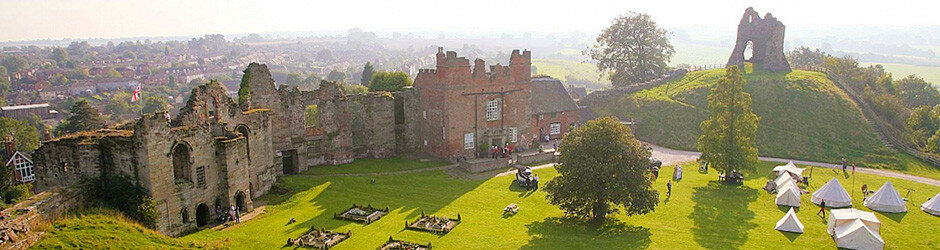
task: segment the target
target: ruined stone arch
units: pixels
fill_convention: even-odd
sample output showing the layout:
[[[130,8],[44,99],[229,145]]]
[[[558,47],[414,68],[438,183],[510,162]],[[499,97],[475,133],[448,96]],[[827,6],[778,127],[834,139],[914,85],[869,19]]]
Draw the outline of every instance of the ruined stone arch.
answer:
[[[190,145],[184,141],[183,142],[179,142],[174,145],[171,150],[171,154],[174,180],[177,181],[192,181],[191,174],[192,176],[192,165],[193,161],[192,156],[192,149]]]
[[[188,210],[186,207],[182,208],[180,212],[181,214],[181,220],[183,224],[187,224],[191,222],[189,217]]]
[[[759,15],[753,8],[747,8],[738,26],[737,38],[735,46],[729,59],[727,65],[737,65],[743,68],[744,62],[747,61],[753,63],[755,68],[776,72],[789,72],[791,69],[783,52],[785,29],[784,24],[776,19],[772,14],[767,13],[763,19]],[[752,44],[752,56],[749,58],[745,58],[745,54],[748,44]]]
[[[242,213],[246,212],[248,208],[247,203],[247,198],[245,192],[241,191],[236,192],[236,193],[234,197],[235,205],[237,209],[240,213]]]
[[[250,166],[251,162],[251,150],[250,143],[251,145],[250,137],[251,131],[249,127],[247,125],[243,124],[238,124],[235,129],[237,132],[242,134],[245,139],[246,143],[246,158],[248,159],[248,163]]]

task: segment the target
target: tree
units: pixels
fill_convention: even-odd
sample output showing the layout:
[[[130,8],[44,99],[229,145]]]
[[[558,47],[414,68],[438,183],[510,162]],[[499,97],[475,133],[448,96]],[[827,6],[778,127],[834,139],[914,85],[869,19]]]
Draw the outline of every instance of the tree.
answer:
[[[930,106],[934,106],[940,103],[940,92],[934,87],[923,79],[915,75],[909,75],[908,77],[895,81],[893,85],[896,87],[897,96],[901,98],[901,99],[907,107]]]
[[[20,56],[8,56],[3,58],[2,62],[0,64],[8,70],[11,75],[14,73],[24,71],[29,67],[28,61],[24,58]]]
[[[400,91],[408,86],[412,86],[413,84],[412,80],[410,79],[408,75],[401,71],[391,72],[380,71],[374,73],[368,85],[369,91],[387,91],[391,92]]]
[[[336,82],[345,82],[346,74],[342,72],[335,70],[333,70],[328,74],[326,79],[329,81]]]
[[[370,83],[371,81],[374,73],[375,73],[374,69],[370,62],[367,62],[364,66],[362,73],[361,82],[359,82],[363,85],[371,84]]]
[[[16,140],[16,148],[20,151],[32,151],[39,147],[39,135],[36,128],[25,121],[21,121],[10,118],[0,117],[0,139],[12,134],[14,139]]]
[[[723,172],[734,170],[753,170],[759,153],[754,145],[754,138],[758,127],[759,117],[752,112],[751,105],[752,101],[750,95],[742,90],[745,83],[742,72],[735,64],[726,68],[726,74],[720,78],[707,97],[708,102],[709,118],[701,123],[702,134],[698,140],[698,150],[702,153],[701,160],[706,162]]]
[[[65,49],[58,47],[54,49],[53,49],[52,53],[51,58],[55,61],[60,65],[66,65],[66,62],[69,61],[69,55],[68,53]]]
[[[5,106],[6,97],[7,93],[11,90],[12,86],[10,80],[10,76],[8,73],[6,68],[2,66],[0,66],[0,106]]]
[[[806,47],[800,47],[791,51],[786,54],[787,59],[790,64],[795,67],[822,67],[824,64],[824,58],[827,55],[818,49],[812,50]]]
[[[627,215],[642,214],[652,212],[659,199],[658,192],[651,187],[653,176],[649,169],[651,151],[636,139],[629,128],[612,117],[604,117],[586,123],[565,136],[560,146],[560,162],[555,168],[560,175],[549,182],[545,187],[549,202],[575,215],[597,222],[604,221],[607,214],[617,212],[622,205]]]
[[[244,74],[241,80],[238,92],[238,102],[244,109],[250,106],[249,102],[250,98],[250,89],[251,85],[249,79],[251,79],[250,71],[246,68],[243,72]]]
[[[608,77],[615,86],[625,86],[632,83],[640,83],[661,77],[668,72],[667,63],[674,53],[674,49],[668,40],[669,32],[656,24],[647,14],[630,12],[613,20],[613,24],[607,28],[596,38],[596,42],[589,52],[592,59],[597,61],[597,68]]]
[[[58,129],[62,133],[72,133],[82,131],[96,130],[104,127],[104,121],[99,112],[94,108],[85,100],[79,100],[73,104],[70,110],[71,115],[62,123]]]
[[[104,77],[109,78],[121,78],[123,77],[120,72],[113,68],[109,68],[107,72],[105,73]]]
[[[144,100],[144,105],[142,109],[142,113],[150,113],[159,111],[163,111],[167,110],[168,103],[166,98],[161,95],[148,95]]]

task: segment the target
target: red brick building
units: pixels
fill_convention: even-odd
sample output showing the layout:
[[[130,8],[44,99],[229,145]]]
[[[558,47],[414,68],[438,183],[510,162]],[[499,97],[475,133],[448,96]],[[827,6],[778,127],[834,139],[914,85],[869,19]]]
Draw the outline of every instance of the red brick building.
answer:
[[[531,131],[531,122],[528,118],[530,113],[529,106],[531,86],[531,52],[515,50],[511,54],[509,66],[493,65],[488,67],[482,59],[476,59],[471,67],[470,61],[464,57],[458,57],[455,51],[444,52],[440,47],[436,57],[436,69],[421,69],[415,79],[414,85],[421,101],[421,119],[418,124],[423,132],[418,139],[423,145],[424,151],[446,157],[461,157],[474,158],[478,150],[482,151],[492,145],[503,145],[510,143],[521,145],[529,145],[534,138],[524,135],[523,131]]]
[[[531,52],[515,50],[511,53],[509,66],[495,65],[488,67],[482,59],[476,59],[472,66],[467,58],[460,57],[453,51],[444,52],[440,47],[436,57],[436,69],[421,69],[415,79],[414,88],[418,93],[421,105],[419,127],[422,132],[417,138],[424,151],[453,159],[461,157],[474,158],[478,153],[487,151],[490,146],[510,144],[519,149],[531,148],[534,141],[548,135],[553,139],[558,139],[578,122],[577,107],[559,80],[547,77],[531,78]]]

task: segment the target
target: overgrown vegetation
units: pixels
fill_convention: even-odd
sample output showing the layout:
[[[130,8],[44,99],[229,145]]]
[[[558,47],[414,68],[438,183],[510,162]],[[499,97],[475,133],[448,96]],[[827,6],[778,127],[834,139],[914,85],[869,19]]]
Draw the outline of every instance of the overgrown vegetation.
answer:
[[[193,248],[221,248],[220,242],[195,242],[178,239],[163,235],[129,220],[119,212],[110,210],[91,209],[77,212],[72,216],[53,222],[45,232],[41,240],[32,248],[39,249],[170,249]]]
[[[155,228],[159,213],[156,208],[156,203],[149,195],[147,190],[131,182],[127,177],[105,177],[85,180],[85,186],[83,189],[91,207],[99,206],[114,209],[123,213],[129,218],[132,218],[144,226],[151,229]]]
[[[400,91],[409,86],[413,86],[413,83],[409,76],[403,72],[399,71],[391,72],[383,71],[373,72],[371,79],[368,84],[369,91],[386,91],[391,92]]]

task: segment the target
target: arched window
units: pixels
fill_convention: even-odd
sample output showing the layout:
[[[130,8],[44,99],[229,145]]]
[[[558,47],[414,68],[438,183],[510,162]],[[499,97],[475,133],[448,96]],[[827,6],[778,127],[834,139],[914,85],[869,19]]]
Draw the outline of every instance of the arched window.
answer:
[[[191,155],[190,148],[185,144],[181,143],[174,147],[172,156],[173,166],[174,179],[177,181],[191,181]]]
[[[246,157],[248,160],[249,164],[249,166],[251,161],[250,148],[250,131],[248,127],[243,124],[236,127],[236,131],[242,134],[244,137],[246,141]]]

